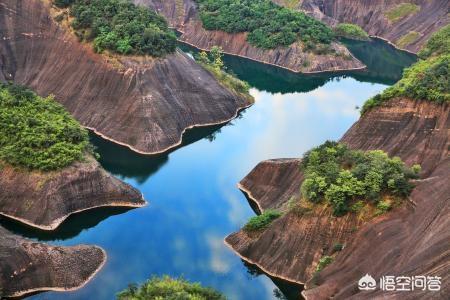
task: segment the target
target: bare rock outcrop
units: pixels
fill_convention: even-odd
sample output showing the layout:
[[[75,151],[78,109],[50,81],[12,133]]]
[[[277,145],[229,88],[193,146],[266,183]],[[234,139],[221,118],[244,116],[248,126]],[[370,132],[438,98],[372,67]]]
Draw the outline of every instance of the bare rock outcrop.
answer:
[[[294,44],[287,48],[281,47],[271,50],[266,50],[254,47],[246,41],[247,33],[230,34],[222,31],[209,31],[204,29],[198,15],[198,11],[195,1],[191,0],[170,0],[166,1],[158,0],[134,0],[135,3],[150,6],[167,18],[172,26],[182,33],[178,40],[203,50],[210,50],[212,46],[220,46],[224,52],[233,55],[248,58],[260,62],[285,68],[295,72],[308,73],[313,73],[346,70],[363,69],[366,67],[349,52],[347,48],[341,44],[333,42],[331,47],[340,55],[318,55],[304,51],[299,44]]]
[[[101,248],[92,246],[56,247],[21,238],[0,227],[0,297],[20,297],[32,293],[43,291],[68,291],[80,288],[86,284],[102,267],[106,260],[106,254]]]
[[[74,35],[54,20],[50,12],[50,5],[48,1],[32,0],[5,0],[0,2],[0,81],[10,80],[29,87],[42,96],[54,94],[56,98],[81,124],[106,138],[126,146],[140,153],[151,154],[163,152],[180,144],[183,132],[188,128],[226,122],[235,117],[239,110],[251,105],[251,99],[232,92],[219,83],[214,76],[194,62],[190,57],[179,51],[162,59],[146,57],[112,57],[94,53],[90,45],[80,44]]]
[[[406,99],[395,99],[366,113],[344,136],[341,141],[353,148],[362,150],[381,149],[393,156],[399,156],[409,165],[417,163],[422,165],[421,179],[416,182],[416,187],[405,205],[364,224],[351,215],[336,219],[325,209],[301,216],[289,212],[273,222],[268,229],[259,234],[248,234],[242,230],[227,237],[226,241],[243,259],[255,264],[269,274],[293,282],[304,283],[311,279],[318,261],[324,255],[330,255],[333,243],[343,243],[347,246],[338,254],[335,262],[324,270],[311,282],[307,283],[304,294],[309,299],[347,299],[351,297],[360,298],[356,284],[361,276],[368,273],[375,277],[383,275],[429,275],[442,277],[442,292],[434,294],[439,300],[449,293],[450,250],[448,246],[450,235],[449,185],[450,107],[447,103],[441,105],[423,101],[414,101]],[[295,160],[261,162],[239,185],[263,209],[280,207],[293,196],[298,196],[302,175]],[[416,299],[424,296],[423,292],[400,295]],[[371,298],[386,294],[372,293]]]
[[[45,172],[21,170],[4,164],[0,169],[0,215],[11,218],[28,225],[44,230],[52,230],[56,228],[68,217],[72,214],[94,208],[110,206],[121,207],[140,207],[145,205],[142,195],[139,191],[106,172],[93,158],[89,157],[83,162],[77,162],[70,166],[58,171]]]
[[[391,0],[389,1],[381,0],[302,0],[297,3],[296,8],[304,11],[317,19],[321,20],[332,26],[342,22],[356,24],[360,26],[371,35],[379,37],[389,41],[398,47],[414,53],[418,52],[422,46],[428,39],[430,35],[444,26],[450,23],[450,17],[448,13],[450,8],[450,0]],[[412,13],[392,22],[386,17],[386,13],[402,3],[411,3],[416,5],[420,8],[416,13]],[[413,34],[410,41],[405,46],[398,42],[409,34]],[[286,5],[293,1],[279,0],[274,0],[281,5]]]

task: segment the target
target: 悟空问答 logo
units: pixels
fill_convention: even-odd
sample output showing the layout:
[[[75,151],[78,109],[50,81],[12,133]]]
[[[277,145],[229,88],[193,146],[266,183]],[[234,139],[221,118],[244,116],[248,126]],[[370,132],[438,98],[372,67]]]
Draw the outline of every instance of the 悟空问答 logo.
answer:
[[[361,290],[375,290],[377,286],[377,284],[374,278],[368,274],[367,274],[361,278],[358,282],[358,288]]]

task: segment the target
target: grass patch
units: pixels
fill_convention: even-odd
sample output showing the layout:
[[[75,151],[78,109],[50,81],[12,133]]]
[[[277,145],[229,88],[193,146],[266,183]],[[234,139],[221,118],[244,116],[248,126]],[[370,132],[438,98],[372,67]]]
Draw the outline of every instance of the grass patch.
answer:
[[[367,151],[367,152],[352,150],[343,144],[328,141],[306,153],[303,158],[301,166],[305,178],[301,186],[301,194],[305,200],[315,204],[324,203],[332,206],[334,216],[342,216],[351,211],[360,211],[368,204],[377,205],[387,195],[404,198],[409,195],[413,187],[409,179],[418,177],[419,168],[409,168],[397,157],[389,158],[387,154],[380,150]]]
[[[386,18],[391,22],[394,23],[407,16],[409,16],[416,13],[420,10],[420,6],[410,3],[402,3],[398,5],[389,10],[385,13]]]
[[[409,45],[413,43],[421,36],[420,33],[413,31],[411,31],[409,32],[400,38],[396,41],[396,45],[402,48],[404,48]]]
[[[88,132],[59,104],[51,96],[43,98],[26,88],[18,85],[1,83],[0,88],[0,159],[14,166],[45,171],[60,169],[82,159],[86,151],[91,151],[88,139]]]
[[[251,232],[258,231],[267,228],[275,219],[279,218],[282,214],[281,212],[274,210],[267,210],[260,215],[252,217],[245,225],[244,228],[243,226],[244,231]]]
[[[366,41],[370,39],[368,34],[360,26],[353,24],[345,23],[341,23],[336,26],[334,30],[336,35],[337,36],[346,38],[350,39],[361,40]]]
[[[307,46],[306,49],[312,49],[318,44],[330,45],[334,37],[333,31],[325,24],[299,11],[277,5],[270,0],[196,0],[199,4],[200,17],[204,28],[208,30],[221,30],[229,33],[248,32],[247,41],[255,47],[266,49],[272,49],[280,46],[285,48],[296,42],[302,42]]]
[[[183,279],[174,279],[167,276],[160,277],[154,277],[149,280],[140,286],[132,284],[125,290],[117,294],[117,300],[136,300],[147,299],[170,300],[180,299],[191,300],[225,300],[226,298],[221,294],[211,288],[203,287],[198,283],[191,283]]]

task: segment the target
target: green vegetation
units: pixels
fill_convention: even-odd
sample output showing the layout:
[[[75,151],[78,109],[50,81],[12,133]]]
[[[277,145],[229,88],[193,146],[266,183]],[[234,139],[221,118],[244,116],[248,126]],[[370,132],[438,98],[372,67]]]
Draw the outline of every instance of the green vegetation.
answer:
[[[419,57],[423,59],[430,58],[428,57],[444,54],[450,54],[450,25],[447,25],[432,35],[424,47],[419,53]]]
[[[131,285],[125,290],[117,294],[117,300],[143,300],[147,299],[168,300],[225,300],[225,297],[211,288],[202,287],[199,283],[191,283],[183,279],[173,279],[168,276],[161,277],[163,278],[154,277],[149,280],[139,287],[135,285]]]
[[[88,132],[80,126],[77,121],[70,116],[60,104],[56,103],[52,97],[43,98],[23,87],[11,84],[1,83],[0,88],[0,159],[12,165],[45,171],[63,168],[78,160],[82,159],[85,153],[89,149]]]
[[[396,43],[399,47],[404,48],[409,45],[413,43],[420,37],[420,33],[413,31],[411,31],[409,32],[397,40]]]
[[[323,47],[323,45],[329,45],[334,37],[333,31],[324,24],[301,12],[287,8],[281,7],[269,0],[196,0],[200,6],[200,15],[204,28],[208,30],[221,30],[230,33],[249,32],[247,39],[249,43],[257,47],[265,49],[271,49],[281,46],[288,46],[298,41],[303,42],[307,50],[315,50],[321,52],[332,51],[327,47]],[[317,44],[323,44],[318,49]]]
[[[360,112],[364,113],[390,99],[397,97],[406,97],[419,100],[426,100],[439,103],[450,102],[450,55],[448,54],[417,62],[410,68],[405,69],[403,78],[393,86],[389,87],[381,93],[367,100]]]
[[[318,264],[316,268],[316,272],[319,272],[334,261],[333,257],[329,256],[324,256],[319,260]]]
[[[336,26],[334,30],[336,36],[352,39],[361,40],[369,40],[369,36],[360,26],[353,24],[345,23],[341,23]]]
[[[106,50],[125,55],[127,54],[148,55],[157,57],[161,57],[174,52],[176,48],[176,35],[169,29],[165,19],[150,9],[133,4],[131,0],[55,0],[55,5],[62,8],[69,7],[70,15],[73,19],[71,25],[80,39],[89,42],[93,41],[94,49],[100,53]]]
[[[204,51],[200,52],[196,57],[197,62],[201,65],[215,76],[217,80],[230,89],[245,96],[250,97],[249,92],[250,87],[248,83],[240,80],[233,75],[226,72],[224,68],[223,57],[222,51],[220,47],[214,46],[211,50],[209,54]]]
[[[365,152],[350,150],[343,144],[328,141],[306,153],[303,158],[301,165],[305,178],[301,186],[301,193],[303,198],[312,203],[320,203],[324,201],[332,207],[334,216],[341,216],[354,209],[359,200],[376,205],[386,196],[391,196],[404,198],[409,195],[413,187],[409,180],[418,176],[419,168],[407,168],[399,157],[390,158],[383,151],[377,150]]]
[[[388,20],[394,23],[405,17],[416,13],[420,10],[420,6],[410,3],[402,3],[387,11],[385,14]]]
[[[362,114],[379,105],[395,97],[405,97],[418,100],[424,100],[439,103],[446,103],[450,102],[450,42],[450,25],[448,25],[432,35],[432,36],[419,54],[419,56],[426,60],[420,60],[409,68],[405,69],[401,80],[381,93],[367,100],[361,111]]]
[[[338,252],[343,250],[344,248],[344,244],[340,243],[335,243],[333,246],[332,250],[334,251],[332,252]]]
[[[267,228],[271,223],[273,221],[281,216],[282,214],[281,212],[274,210],[266,210],[260,215],[252,217],[243,228],[244,230],[248,232],[257,231]]]

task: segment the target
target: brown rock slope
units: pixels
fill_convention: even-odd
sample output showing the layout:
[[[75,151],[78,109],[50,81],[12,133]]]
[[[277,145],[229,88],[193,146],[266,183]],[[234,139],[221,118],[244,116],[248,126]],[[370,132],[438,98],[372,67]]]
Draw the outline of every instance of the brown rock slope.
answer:
[[[334,218],[325,210],[298,217],[291,212],[276,220],[259,236],[249,236],[243,230],[226,237],[226,242],[244,259],[256,264],[271,275],[292,281],[302,283],[310,279],[321,256],[329,254],[334,243],[346,243],[345,249],[337,255],[337,259],[332,265],[321,272],[317,282],[320,286],[304,292],[308,299],[346,299],[352,296],[359,298],[357,282],[362,275],[368,273],[375,277],[383,275],[430,275],[443,277],[442,294],[435,294],[438,298],[449,293],[450,251],[448,244],[450,233],[447,229],[450,225],[449,210],[450,180],[448,151],[450,143],[450,105],[437,105],[432,103],[400,99],[396,99],[365,114],[341,139],[352,148],[361,150],[382,149],[393,155],[399,156],[408,164],[421,163],[423,170],[422,179],[418,181],[409,202],[402,207],[362,225],[350,215],[343,218]],[[291,173],[285,174],[277,169],[288,167],[264,161],[241,183],[246,190],[266,207],[279,206],[280,198],[286,200],[297,194],[301,181],[301,174],[290,165]],[[420,299],[420,293],[401,295]],[[274,190],[294,191],[284,194]],[[284,163],[298,165],[294,160]],[[261,176],[255,175],[256,169]],[[286,180],[291,177],[294,181]],[[307,288],[313,287],[308,283]]]
[[[43,173],[36,171],[32,172],[16,169],[9,166],[1,166],[0,171],[0,214],[37,228],[45,230],[53,230],[61,224],[69,215],[97,207],[111,206],[124,207],[139,207],[145,205],[141,193],[134,188],[112,176],[103,169],[99,165],[93,158],[88,158],[86,162],[78,162],[62,170]]]
[[[54,247],[21,238],[0,227],[0,297],[18,297],[35,292],[52,290],[55,291],[68,291],[80,288],[86,284],[101,268],[106,260],[106,254],[101,248],[90,246],[60,247]]]
[[[200,49],[209,50],[216,45],[221,47],[225,53],[243,57],[268,64],[274,65],[288,69],[295,72],[310,73],[357,69],[362,69],[365,67],[360,61],[353,57],[349,51],[343,45],[333,42],[332,47],[341,55],[318,55],[304,52],[299,44],[295,44],[287,48],[278,48],[271,50],[260,49],[252,46],[246,41],[247,33],[231,34],[220,31],[208,31],[203,29],[201,21],[199,20],[198,13],[195,1],[191,0],[134,0],[135,3],[142,4],[153,7],[167,18],[172,26],[182,33],[179,40]]]
[[[450,9],[450,0],[392,0],[388,1],[382,0],[298,0],[295,6],[299,9],[304,10],[317,19],[321,20],[332,26],[342,22],[357,24],[366,30],[370,35],[380,37],[393,43],[403,49],[416,53],[427,40],[433,32],[450,23],[450,17],[448,13]],[[393,22],[386,18],[386,12],[403,3],[411,3],[420,6],[420,10],[415,13],[407,15]],[[402,38],[410,33],[415,34],[416,39],[411,37],[411,42],[404,45],[400,42]],[[292,4],[292,1],[286,0],[275,0],[274,2],[284,5]]]
[[[182,133],[188,128],[226,122],[236,116],[238,110],[250,105],[249,99],[231,92],[218,83],[212,75],[198,65],[186,55],[180,52],[168,56],[164,59],[155,59],[147,57],[111,59],[94,53],[89,45],[81,45],[74,36],[56,23],[49,14],[50,9],[47,1],[33,0],[1,0],[0,5],[0,81],[12,80],[16,83],[28,86],[43,96],[52,93],[81,124],[118,143],[128,146],[136,151],[148,154],[161,152],[180,144]]]

